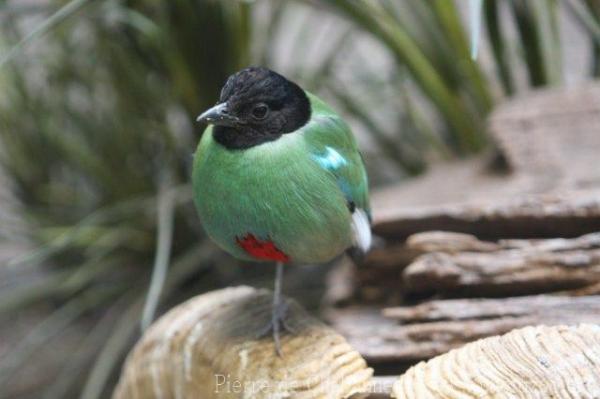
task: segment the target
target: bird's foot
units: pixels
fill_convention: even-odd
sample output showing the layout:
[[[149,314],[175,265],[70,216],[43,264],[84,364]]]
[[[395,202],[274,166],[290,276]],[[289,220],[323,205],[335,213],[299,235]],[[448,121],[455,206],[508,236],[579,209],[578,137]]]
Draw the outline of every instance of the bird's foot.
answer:
[[[266,326],[257,332],[257,338],[263,338],[272,333],[272,336],[275,343],[275,349],[278,356],[282,356],[281,350],[280,337],[282,332],[286,332],[292,334],[296,334],[296,330],[290,325],[287,319],[287,315],[289,308],[288,304],[284,299],[281,303],[273,307],[271,319]]]

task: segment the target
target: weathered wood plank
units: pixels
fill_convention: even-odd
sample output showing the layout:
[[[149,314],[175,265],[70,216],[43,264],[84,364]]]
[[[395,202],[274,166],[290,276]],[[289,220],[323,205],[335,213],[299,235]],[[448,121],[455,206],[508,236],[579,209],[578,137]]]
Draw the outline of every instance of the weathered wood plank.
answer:
[[[492,337],[473,343],[415,366],[406,373],[394,384],[393,393],[395,398],[412,399],[428,398],[434,399],[527,398],[551,398],[560,399],[583,398],[600,398],[600,328],[595,325],[580,325],[578,326],[558,326],[552,327],[542,326],[530,327],[513,331],[505,335]]]
[[[369,363],[391,362],[401,368],[446,352],[452,349],[481,338],[505,333],[516,328],[535,325],[553,325],[589,323],[600,324],[600,296],[574,297],[540,295],[526,297],[499,299],[469,299],[432,301],[414,306],[389,308],[382,311],[376,308],[355,307],[329,311],[328,318],[334,328],[347,338],[348,342],[364,356]]]
[[[403,240],[415,233],[438,230],[459,232],[472,234],[480,238],[490,239],[509,238],[537,238],[574,237],[600,230],[600,190],[587,190],[541,195],[524,195],[507,199],[491,199],[478,201],[430,206],[392,207],[381,209],[375,215],[374,232],[380,236],[394,240]]]
[[[577,290],[600,283],[600,233],[594,233],[572,239],[525,240],[503,240],[496,243],[485,243],[474,238],[453,234],[436,233],[412,237],[409,242],[413,249],[423,251],[432,250],[437,251],[420,256],[403,271],[404,288],[411,293],[435,293],[452,296],[480,296],[521,295],[541,293],[563,290]]]

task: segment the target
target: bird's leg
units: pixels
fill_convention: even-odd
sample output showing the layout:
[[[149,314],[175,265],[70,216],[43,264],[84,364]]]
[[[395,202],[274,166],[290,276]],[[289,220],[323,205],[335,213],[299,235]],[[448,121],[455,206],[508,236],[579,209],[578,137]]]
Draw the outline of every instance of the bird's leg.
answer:
[[[263,337],[272,332],[273,337],[275,344],[275,348],[278,355],[281,356],[280,333],[283,330],[294,334],[294,331],[286,321],[288,305],[282,297],[282,288],[283,272],[284,266],[282,262],[278,262],[276,272],[274,288],[272,308],[271,319],[268,325],[264,329],[259,332],[259,337]]]
[[[284,318],[286,309],[282,307],[282,300],[281,296],[283,275],[283,263],[278,262],[276,268],[276,274],[274,288],[272,314],[272,320],[271,320],[273,332],[273,337],[277,354],[281,357],[280,336],[280,332],[282,321]]]

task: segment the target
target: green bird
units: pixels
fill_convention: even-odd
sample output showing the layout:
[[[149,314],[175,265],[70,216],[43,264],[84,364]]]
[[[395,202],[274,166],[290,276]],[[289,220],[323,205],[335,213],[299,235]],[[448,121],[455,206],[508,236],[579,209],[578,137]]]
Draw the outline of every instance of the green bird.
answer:
[[[277,262],[272,317],[264,333],[272,332],[276,350],[280,354],[280,331],[289,329],[285,322],[286,305],[281,298],[281,284],[284,263],[321,263],[329,261],[347,250],[351,253],[365,253],[371,245],[370,215],[367,174],[355,140],[348,125],[325,102],[274,71],[260,67],[249,67],[230,76],[223,87],[217,105],[201,114],[197,120],[209,124],[201,139],[194,157],[193,180],[195,204],[206,232],[219,246],[237,258],[257,262]]]

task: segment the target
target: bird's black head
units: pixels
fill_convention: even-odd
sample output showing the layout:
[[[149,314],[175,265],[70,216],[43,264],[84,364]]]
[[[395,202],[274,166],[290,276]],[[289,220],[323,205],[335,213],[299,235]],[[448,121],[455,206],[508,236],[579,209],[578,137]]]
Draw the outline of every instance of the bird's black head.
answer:
[[[230,76],[222,90],[218,104],[198,117],[198,121],[204,122],[215,125],[213,132],[216,141],[229,149],[244,149],[277,139],[284,134],[293,132],[307,123],[310,118],[311,110],[309,100],[305,92],[296,84],[288,80],[284,77],[266,68],[258,67],[248,67]]]

